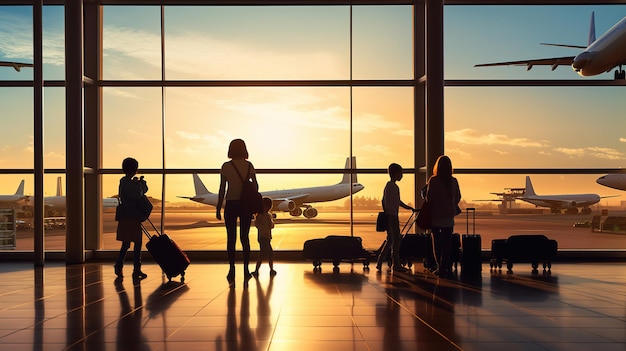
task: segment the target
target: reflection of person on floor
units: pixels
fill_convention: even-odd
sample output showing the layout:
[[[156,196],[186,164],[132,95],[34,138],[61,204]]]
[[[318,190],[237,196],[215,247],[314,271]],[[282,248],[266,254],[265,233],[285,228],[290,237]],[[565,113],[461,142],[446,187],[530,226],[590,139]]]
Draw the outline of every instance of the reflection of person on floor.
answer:
[[[416,210],[400,200],[400,191],[396,182],[403,178],[403,169],[399,164],[391,163],[388,168],[390,179],[385,186],[382,201],[383,209],[388,218],[387,238],[386,242],[377,259],[377,270],[380,271],[382,267],[382,263],[387,257],[391,253],[392,268],[394,272],[402,272],[408,270],[402,267],[399,258],[399,253],[401,237],[398,214],[399,207],[414,211]]]
[[[270,275],[272,276],[276,274],[273,264],[273,249],[271,245],[272,233],[272,229],[274,226],[272,215],[270,211],[272,207],[272,200],[268,197],[263,197],[263,212],[256,215],[255,221],[255,225],[258,231],[258,240],[260,248],[255,270],[251,274],[256,277],[258,277],[259,271],[263,258],[267,258],[270,270]]]
[[[227,313],[226,328],[224,338],[220,335],[215,339],[215,348],[216,350],[251,351],[257,350],[256,340],[254,337],[250,327],[250,306],[248,286],[248,280],[244,280],[244,287],[241,298],[240,317],[240,325],[238,329],[237,322],[236,309],[237,305],[236,294],[236,289],[229,289],[227,300]]]
[[[123,281],[120,277],[115,280],[115,288],[118,293],[121,307],[120,316],[117,327],[117,339],[116,341],[118,350],[151,350],[145,338],[142,334],[142,321],[143,303],[140,283],[134,284],[134,307],[131,306],[127,292],[123,285]],[[140,341],[138,346],[137,341]]]
[[[274,276],[271,276],[265,293],[258,279],[256,280],[257,298],[257,317],[256,340],[263,341],[270,340],[273,327],[272,328],[271,317],[272,318],[270,301],[273,288],[273,284]]]

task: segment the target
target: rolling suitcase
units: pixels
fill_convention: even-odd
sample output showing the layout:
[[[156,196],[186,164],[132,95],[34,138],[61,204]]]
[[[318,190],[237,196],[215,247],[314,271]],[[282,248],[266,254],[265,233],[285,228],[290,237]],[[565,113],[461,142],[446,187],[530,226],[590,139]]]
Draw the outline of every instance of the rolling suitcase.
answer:
[[[303,248],[303,257],[311,260],[315,269],[321,269],[322,261],[331,261],[334,267],[338,268],[340,262],[345,261],[351,262],[362,261],[365,269],[369,267],[369,252],[363,249],[361,237],[352,236],[330,235],[324,238],[312,239],[305,241]]]
[[[156,232],[156,235],[151,235],[147,229],[142,225],[142,229],[149,240],[146,244],[146,247],[153,258],[159,265],[170,282],[173,277],[180,275],[181,277],[181,282],[184,282],[185,271],[191,262],[188,257],[174,241],[166,234],[160,232],[148,218],[148,222],[149,222]]]
[[[467,233],[462,235],[461,240],[461,266],[462,270],[461,273],[465,275],[480,275],[482,270],[481,236],[475,232],[475,208],[466,208],[467,218]],[[472,234],[469,233],[469,215],[472,211],[472,228],[473,226]]]

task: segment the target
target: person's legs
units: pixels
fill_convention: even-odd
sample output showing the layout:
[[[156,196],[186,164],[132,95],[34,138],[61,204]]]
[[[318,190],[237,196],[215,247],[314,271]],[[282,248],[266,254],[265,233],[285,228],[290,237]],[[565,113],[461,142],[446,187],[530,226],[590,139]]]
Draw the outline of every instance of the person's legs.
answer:
[[[451,274],[451,264],[450,259],[451,253],[452,235],[453,227],[445,227],[441,229],[440,235],[441,253],[441,266],[443,270],[440,267],[440,273],[445,276]]]
[[[115,267],[115,273],[120,279],[123,275],[122,268],[123,270],[123,264],[128,250],[130,246],[130,241],[123,241],[114,267]]]
[[[398,217],[396,216],[389,216],[389,227],[388,236],[391,240],[391,246],[392,266],[394,271],[402,271],[406,270],[402,267],[400,260],[399,254],[401,241],[401,236]]]
[[[240,238],[242,245],[243,253],[244,275],[249,276],[249,271],[248,266],[250,258],[250,245],[249,234],[251,223],[252,217],[247,215],[240,215]]]
[[[442,236],[441,232],[442,228],[438,227],[431,228],[433,246],[433,250],[436,267],[435,272],[439,273],[443,270],[442,261],[442,255],[441,257],[442,252],[441,247],[442,249]]]
[[[273,248],[271,244],[271,239],[268,239],[268,262],[270,269],[270,274],[276,274],[276,271],[274,270],[273,259]]]
[[[143,273],[141,270],[141,253],[142,241],[140,236],[140,239],[134,243],[134,249],[133,253],[134,259],[134,266],[133,277],[137,279],[143,279],[147,278],[147,274]]]
[[[234,279],[235,271],[234,272],[235,260],[235,247],[236,241],[237,219],[237,213],[233,205],[236,205],[231,201],[226,203],[224,213],[224,217],[227,235],[227,252],[230,269],[227,278],[230,280]]]
[[[376,266],[377,270],[381,270],[383,262],[383,261],[387,259],[391,249],[391,239],[388,231],[387,236],[387,238],[381,249],[377,259],[377,264]]]

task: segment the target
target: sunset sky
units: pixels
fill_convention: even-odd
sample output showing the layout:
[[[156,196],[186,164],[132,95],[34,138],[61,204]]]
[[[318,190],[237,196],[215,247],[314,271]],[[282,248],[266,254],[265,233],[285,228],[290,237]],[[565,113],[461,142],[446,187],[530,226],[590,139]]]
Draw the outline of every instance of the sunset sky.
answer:
[[[333,87],[261,88],[166,88],[164,117],[162,121],[161,88],[104,88],[104,168],[119,168],[123,157],[134,156],[144,168],[171,168],[218,169],[225,160],[229,140],[240,137],[247,141],[251,160],[257,168],[341,168],[350,152],[357,157],[358,168],[385,168],[391,161],[413,168],[412,90],[408,88],[353,88]],[[353,12],[352,75],[350,71],[350,10],[344,6],[314,7],[165,7],[165,78],[179,80],[302,79],[412,79],[411,7],[354,6]],[[451,156],[455,168],[622,168],[626,157],[626,101],[622,87],[538,87],[455,88],[445,88],[445,153]],[[613,72],[590,78],[579,77],[571,68],[534,67],[530,72],[523,67],[473,67],[479,63],[574,55],[577,49],[545,46],[540,42],[586,45],[591,11],[595,11],[596,32],[598,37],[626,14],[626,6],[449,6],[445,7],[444,50],[444,77],[450,79],[613,79]],[[106,7],[104,11],[104,80],[160,80],[160,7]],[[33,168],[32,88],[0,88],[1,119],[7,127],[0,129],[0,168]],[[30,7],[0,7],[0,60],[32,61],[32,18]],[[45,89],[45,168],[63,168],[65,164],[64,91],[60,88]],[[63,7],[46,7],[44,14],[44,79],[64,80]],[[538,194],[593,192],[603,196],[621,193],[594,183],[598,175],[531,175]],[[524,185],[524,175],[496,176],[459,175],[464,200],[487,199],[490,193]],[[261,175],[262,190],[330,184],[340,181],[340,174],[306,176]],[[191,174],[166,177],[167,201],[181,201],[175,196],[193,194]],[[358,175],[365,188],[359,195],[380,197],[386,175]],[[31,80],[32,70],[16,71],[2,66],[0,80]],[[14,193],[22,175],[0,176],[0,194]],[[115,195],[118,176],[105,176],[104,196]],[[149,178],[152,196],[160,197],[161,176]],[[202,175],[209,189],[217,191],[219,181],[215,175]],[[54,194],[56,174],[45,177],[47,195]],[[413,178],[408,176],[400,184],[403,193],[411,194]],[[27,176],[26,193],[32,193],[32,176]],[[165,132],[165,156],[161,152],[163,127]]]

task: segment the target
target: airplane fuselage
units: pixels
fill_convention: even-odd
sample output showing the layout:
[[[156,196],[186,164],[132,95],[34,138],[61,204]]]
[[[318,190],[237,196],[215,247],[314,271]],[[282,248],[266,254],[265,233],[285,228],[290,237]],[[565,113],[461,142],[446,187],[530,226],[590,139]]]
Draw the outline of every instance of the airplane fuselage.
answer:
[[[625,17],[617,23],[590,45],[581,53],[575,57],[571,67],[581,76],[592,76],[611,71],[615,67],[626,63],[626,17]]]
[[[596,194],[578,194],[574,195],[545,195],[520,198],[520,199],[540,207],[548,207],[552,209],[570,209],[582,207],[587,207],[597,203],[600,201],[600,196]]]
[[[597,179],[596,182],[601,185],[612,188],[620,190],[626,190],[626,174],[607,174]]]

